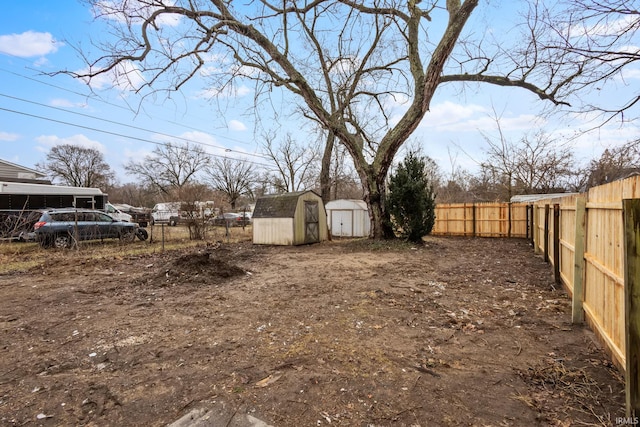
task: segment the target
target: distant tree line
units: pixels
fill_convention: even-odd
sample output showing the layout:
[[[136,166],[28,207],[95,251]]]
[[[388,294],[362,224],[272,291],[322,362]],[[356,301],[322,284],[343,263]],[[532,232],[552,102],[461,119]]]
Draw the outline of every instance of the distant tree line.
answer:
[[[35,166],[57,184],[82,187],[96,187],[109,194],[109,199],[114,202],[150,207],[159,202],[170,201],[214,201],[216,205],[226,211],[242,210],[258,196],[312,189],[320,192],[319,176],[320,158],[318,145],[307,146],[295,141],[290,135],[285,135],[281,141],[272,136],[265,136],[262,146],[264,152],[258,161],[209,153],[200,145],[193,143],[179,143],[171,142],[157,145],[151,153],[139,159],[130,160],[122,166],[130,177],[126,182],[120,182],[100,150],[69,144],[53,147],[47,154],[44,162],[39,163]],[[336,148],[329,187],[331,198],[362,198],[362,188],[346,159],[344,151]]]
[[[260,195],[312,189],[320,193],[320,145],[304,145],[288,134],[279,140],[272,135],[265,136],[262,145],[263,157],[256,161],[209,154],[202,146],[191,143],[168,143],[159,145],[145,157],[127,162],[123,167],[134,180],[129,182],[118,182],[112,168],[106,163],[103,153],[96,149],[72,145],[61,145],[53,147],[46,156],[45,161],[36,165],[56,183],[71,186],[97,187],[108,193],[111,201],[151,207],[159,201],[194,200],[211,200],[226,211],[242,209]],[[421,156],[437,203],[462,203],[494,201],[507,201],[514,195],[585,191],[590,188],[640,173],[640,142],[631,141],[621,146],[605,149],[601,156],[581,165],[567,146],[556,144],[549,135],[542,132],[524,136],[518,140],[510,140],[499,130],[496,137],[483,135],[486,147],[484,160],[479,161],[479,170],[475,174],[454,165],[450,173],[445,174],[436,162],[426,156]],[[362,199],[364,194],[361,183],[343,147],[338,144],[333,149],[329,178],[328,200],[343,198]]]

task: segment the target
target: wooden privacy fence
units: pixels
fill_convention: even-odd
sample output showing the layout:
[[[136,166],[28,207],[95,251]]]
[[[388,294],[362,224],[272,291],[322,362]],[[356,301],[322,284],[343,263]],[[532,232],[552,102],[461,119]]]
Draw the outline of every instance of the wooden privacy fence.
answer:
[[[530,236],[531,212],[531,206],[526,204],[504,203],[477,203],[473,204],[462,203],[458,204],[437,204],[435,210],[436,220],[432,234],[437,235],[483,237],[519,237],[526,238]]]
[[[433,233],[439,235],[495,237],[524,237],[532,239],[535,251],[553,266],[556,282],[566,288],[572,299],[572,322],[577,323],[586,321],[603,343],[617,365],[626,372],[627,408],[629,414],[640,415],[640,179],[640,175],[594,188],[583,194],[538,200],[529,204],[442,204],[436,206],[436,221]]]
[[[577,322],[586,321],[605,345],[617,365],[625,370],[627,387],[627,410],[634,413],[640,412],[639,370],[640,346],[640,175],[623,180],[590,189],[588,193],[575,196],[535,201],[533,208],[534,247],[537,253],[543,253],[546,259],[553,265],[556,281],[567,289],[572,299],[572,321]]]

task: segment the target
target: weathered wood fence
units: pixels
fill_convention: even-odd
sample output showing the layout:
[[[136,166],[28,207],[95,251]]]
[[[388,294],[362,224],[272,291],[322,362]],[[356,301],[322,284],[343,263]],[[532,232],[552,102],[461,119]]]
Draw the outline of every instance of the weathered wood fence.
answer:
[[[629,415],[640,414],[640,175],[591,189],[587,193],[551,199],[541,199],[529,204],[490,203],[436,205],[436,221],[433,233],[437,235],[495,237],[519,237],[531,239],[536,252],[552,265],[556,282],[563,285],[572,298],[572,321],[576,323],[586,321],[603,343],[616,365],[625,371],[627,383],[627,407]]]

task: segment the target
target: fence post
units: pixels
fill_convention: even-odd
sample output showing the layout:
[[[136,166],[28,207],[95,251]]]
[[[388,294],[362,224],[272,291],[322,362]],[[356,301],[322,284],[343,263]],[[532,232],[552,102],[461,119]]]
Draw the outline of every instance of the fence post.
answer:
[[[526,237],[530,242],[533,246],[534,244],[533,223],[533,205],[527,205],[526,208]]]
[[[640,280],[640,199],[625,199],[623,203],[623,209],[625,233],[625,305],[626,365],[626,409],[628,417],[640,416]]]
[[[560,255],[560,204],[553,204],[553,253],[554,275],[556,284],[560,285],[561,283],[560,266],[561,268]]]
[[[477,230],[476,227],[476,203],[473,203],[472,206],[472,235],[475,239]]]
[[[532,213],[533,218],[532,223],[532,230],[534,249],[535,255],[540,253],[540,246],[538,230],[539,214],[539,207],[537,204],[533,204]]]
[[[586,201],[584,197],[578,197],[576,200],[575,236],[574,253],[574,267],[573,284],[572,307],[572,323],[582,323],[584,319],[583,303],[584,297],[584,286],[583,288],[585,259],[584,260],[586,227]]]
[[[507,235],[508,233],[508,238],[511,238],[512,230],[512,212],[511,208],[512,206],[511,202],[508,202],[507,206],[508,210],[508,230]]]
[[[549,226],[550,218],[549,220],[550,205],[545,203],[545,209],[544,213],[545,217],[544,222],[544,261],[548,263],[550,259],[549,258]]]

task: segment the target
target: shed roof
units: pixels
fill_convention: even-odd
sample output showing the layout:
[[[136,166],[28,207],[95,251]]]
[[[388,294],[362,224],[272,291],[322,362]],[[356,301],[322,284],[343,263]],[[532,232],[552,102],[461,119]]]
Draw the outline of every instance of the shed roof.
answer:
[[[355,199],[339,199],[328,202],[324,205],[327,210],[359,210],[368,211],[367,203],[363,200]]]
[[[257,199],[252,217],[253,218],[294,218],[299,196],[308,193],[316,194],[319,197],[316,193],[310,190],[263,196]]]
[[[576,195],[580,193],[549,193],[547,194],[539,194],[517,195],[511,197],[510,202],[515,203],[520,203],[535,202],[540,200],[557,198]]]

